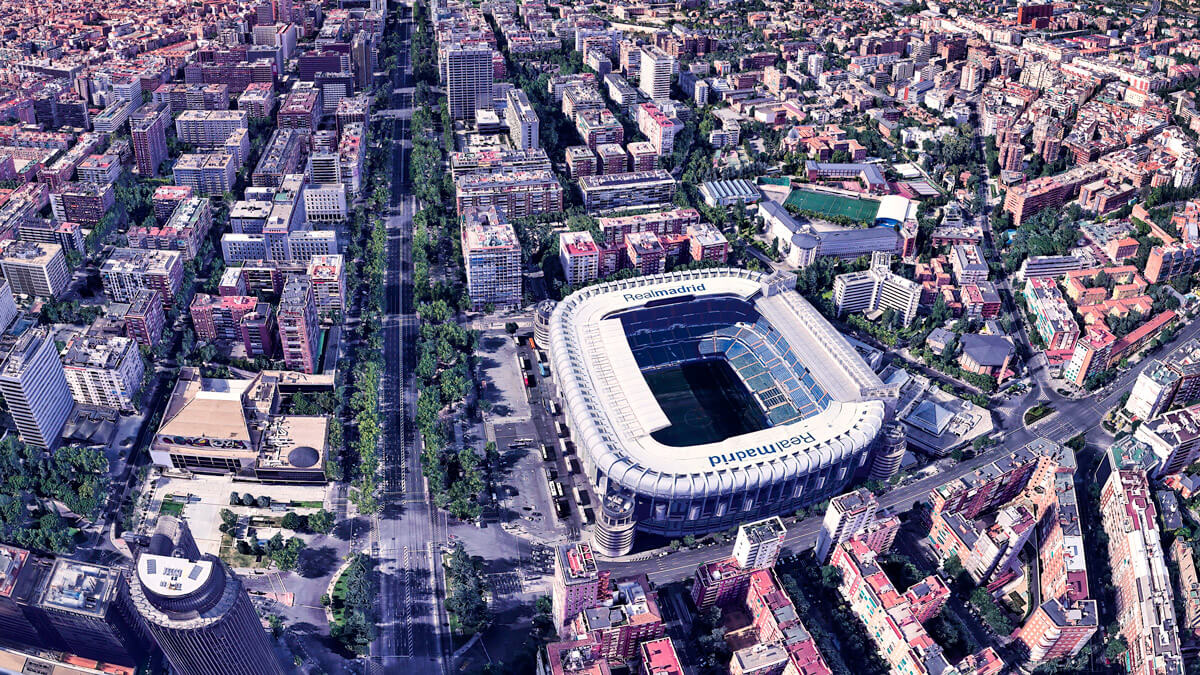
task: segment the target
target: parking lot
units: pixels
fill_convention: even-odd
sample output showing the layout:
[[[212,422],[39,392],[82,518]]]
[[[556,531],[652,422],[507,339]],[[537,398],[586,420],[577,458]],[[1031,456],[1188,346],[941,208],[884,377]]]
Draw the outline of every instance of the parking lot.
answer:
[[[517,348],[513,339],[502,331],[485,333],[480,339],[476,354],[479,365],[482,387],[481,397],[490,405],[489,415],[498,422],[518,422],[530,419],[530,405],[517,359]]]
[[[546,352],[530,344],[530,336],[522,334],[519,343],[510,336],[503,336],[504,345],[488,340],[486,371],[489,384],[495,382],[493,410],[489,415],[488,439],[495,442],[501,457],[500,477],[498,481],[502,526],[517,535],[544,541],[579,538],[585,525],[584,514],[575,496],[576,487],[587,505],[593,502],[581,465],[569,441],[560,442],[561,409],[558,403],[554,378]],[[517,386],[517,393],[507,386]]]

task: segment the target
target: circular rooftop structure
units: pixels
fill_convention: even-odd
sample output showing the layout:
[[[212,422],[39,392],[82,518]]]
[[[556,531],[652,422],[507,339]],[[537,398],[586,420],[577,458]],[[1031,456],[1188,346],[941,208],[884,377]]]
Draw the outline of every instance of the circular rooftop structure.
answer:
[[[288,455],[288,461],[291,466],[298,468],[309,468],[317,464],[320,458],[320,454],[318,450],[310,446],[297,446],[290,451]]]

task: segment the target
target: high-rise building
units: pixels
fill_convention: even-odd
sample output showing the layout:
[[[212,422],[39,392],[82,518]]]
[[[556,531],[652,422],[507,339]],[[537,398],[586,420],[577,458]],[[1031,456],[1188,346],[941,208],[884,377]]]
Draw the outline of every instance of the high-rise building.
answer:
[[[773,567],[779,555],[787,531],[779,517],[772,517],[760,521],[744,524],[739,526],[733,550],[733,557],[743,568],[768,568]]]
[[[185,524],[170,516],[160,516],[158,528],[148,547],[137,556],[136,567],[128,586],[133,609],[141,618],[174,671],[180,675],[282,675],[283,671],[277,660],[270,640],[242,582],[219,558],[210,554],[201,556]]]
[[[830,500],[817,540],[815,551],[818,561],[826,562],[834,546],[865,530],[867,526],[874,522],[878,505],[874,495],[868,490],[861,488],[852,492],[843,494]]]
[[[585,543],[575,543],[560,545],[555,552],[555,572],[552,587],[552,611],[556,628],[560,633],[579,612],[599,604],[607,588],[609,574],[598,569],[590,545]]]
[[[70,273],[62,247],[55,243],[40,243],[16,240],[11,240],[0,252],[0,268],[11,289],[11,293],[51,299],[57,298],[66,288],[70,280]]]
[[[589,635],[598,643],[601,654],[613,665],[621,665],[635,657],[641,643],[662,638],[666,632],[666,626],[658,606],[656,594],[651,588],[645,574],[638,577],[616,581],[602,604],[584,609],[575,615],[571,623],[571,630],[574,635]]]
[[[167,158],[166,129],[170,121],[170,106],[165,102],[146,104],[132,114],[130,120],[132,146],[133,144],[138,173],[144,177],[153,177],[157,175],[159,165]]]
[[[476,111],[482,109],[492,109],[493,65],[493,49],[486,44],[468,44],[463,43],[447,46],[442,59],[442,67],[451,118],[455,120],[474,120]]]
[[[899,315],[903,324],[908,325],[915,318],[921,298],[921,285],[890,271],[890,254],[875,251],[872,255],[871,269],[839,275],[835,278],[834,289],[835,304],[839,316],[849,312],[872,311],[879,309],[892,309]]]
[[[0,332],[4,332],[16,317],[18,313],[18,308],[17,308],[11,287],[5,279],[0,278]]]
[[[13,344],[0,367],[0,390],[16,425],[22,442],[40,448],[51,450],[56,449],[60,443],[62,430],[74,404],[53,338],[46,328],[31,328],[20,336]]]
[[[480,209],[474,208],[465,210],[462,217],[461,247],[466,269],[467,285],[472,307],[477,310],[489,305],[497,307],[519,307],[522,301],[521,280],[521,245],[514,230],[502,213],[494,207]]]
[[[40,584],[36,604],[59,643],[58,648],[73,655],[109,664],[135,667],[146,655],[149,645],[128,606],[126,578],[120,569],[60,558],[55,560]]]
[[[103,337],[83,335],[71,339],[62,357],[64,373],[74,400],[82,405],[106,408],[127,412],[137,411],[137,396],[141,389],[145,368],[135,340],[127,337]]]
[[[539,148],[539,134],[540,122],[536,113],[531,105],[525,92],[514,87],[507,92],[507,107],[505,113],[506,122],[509,128],[509,135],[515,148],[525,150]]]
[[[280,299],[277,319],[280,340],[286,368],[309,374],[317,372],[320,330],[316,304],[311,280],[304,276],[292,275],[285,283]]]
[[[670,101],[670,85],[674,59],[660,48],[652,46],[643,46],[641,50],[639,70],[639,88],[647,97],[656,102]]]

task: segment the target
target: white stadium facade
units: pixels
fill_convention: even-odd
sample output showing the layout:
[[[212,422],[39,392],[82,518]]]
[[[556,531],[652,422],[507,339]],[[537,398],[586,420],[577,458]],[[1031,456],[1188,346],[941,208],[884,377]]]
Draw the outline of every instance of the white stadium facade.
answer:
[[[582,289],[558,303],[548,320],[549,346],[568,430],[601,504],[593,539],[597,551],[608,556],[624,555],[632,550],[635,531],[669,538],[725,530],[739,523],[787,513],[838,494],[856,474],[865,474],[898,392],[884,384],[851,346],[795,289],[794,275],[766,274],[731,268],[710,268],[609,282]],[[667,443],[662,433],[673,425],[646,377],[689,364],[724,360],[744,389],[759,425],[727,437],[691,438],[691,428],[676,421]]]

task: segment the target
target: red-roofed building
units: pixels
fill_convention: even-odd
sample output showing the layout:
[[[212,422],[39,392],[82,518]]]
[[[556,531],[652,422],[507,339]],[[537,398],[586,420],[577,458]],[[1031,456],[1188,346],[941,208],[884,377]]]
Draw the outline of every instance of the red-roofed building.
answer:
[[[645,642],[640,645],[640,649],[643,675],[684,675],[684,670],[670,638],[666,637]]]

